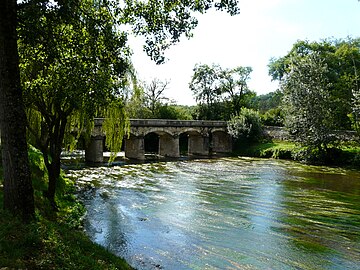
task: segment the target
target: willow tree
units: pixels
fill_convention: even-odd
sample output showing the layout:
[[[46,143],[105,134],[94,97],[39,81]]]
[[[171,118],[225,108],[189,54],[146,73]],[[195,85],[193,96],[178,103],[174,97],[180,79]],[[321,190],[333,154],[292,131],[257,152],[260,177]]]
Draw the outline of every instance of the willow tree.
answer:
[[[49,183],[47,195],[51,203],[55,206],[56,183],[60,172],[60,159],[61,149],[68,140],[72,132],[78,133],[86,126],[90,127],[92,119],[97,116],[104,116],[111,119],[104,127],[110,132],[108,144],[112,148],[119,148],[128,123],[123,103],[124,76],[129,69],[130,50],[127,45],[127,34],[132,33],[146,37],[144,49],[157,64],[164,61],[164,50],[178,41],[182,35],[191,37],[191,31],[198,24],[193,12],[203,13],[213,7],[219,10],[226,9],[231,15],[238,14],[237,0],[223,1],[204,0],[196,1],[158,1],[74,0],[63,1],[39,0],[28,0],[22,2],[19,14],[21,24],[19,28],[19,48],[21,59],[21,75],[28,114],[30,136],[43,153],[49,174]]]
[[[64,145],[71,145],[74,141],[73,133],[79,135],[85,128],[88,132],[91,128],[92,119],[97,116],[106,116],[111,119],[105,112],[110,112],[116,117],[117,125],[106,125],[113,133],[117,133],[119,138],[123,135],[127,122],[121,99],[121,90],[123,82],[123,77],[129,66],[129,50],[126,44],[126,35],[116,30],[114,21],[110,12],[92,1],[70,2],[70,6],[52,6],[32,1],[20,11],[19,44],[21,78],[24,91],[25,104],[27,109],[29,137],[36,146],[42,151],[49,176],[47,196],[52,205],[56,208],[55,197],[57,181],[60,174],[60,155]],[[111,147],[121,144],[114,136],[109,136]]]

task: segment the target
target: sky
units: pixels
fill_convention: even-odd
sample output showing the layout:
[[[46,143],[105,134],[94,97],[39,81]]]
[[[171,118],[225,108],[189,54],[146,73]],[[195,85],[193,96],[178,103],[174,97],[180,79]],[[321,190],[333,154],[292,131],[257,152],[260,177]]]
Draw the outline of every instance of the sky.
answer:
[[[253,70],[248,84],[251,90],[255,91],[258,95],[269,93],[278,89],[278,83],[271,81],[268,71],[269,60],[273,57],[278,58],[286,55],[297,40],[320,41],[327,38],[345,38],[350,37],[355,38],[360,37],[360,1],[356,0],[239,0],[240,14],[235,16],[231,16],[224,12],[216,11],[211,11],[206,14],[199,14],[195,17],[200,21],[197,27],[193,32],[194,36],[190,39],[182,38],[180,42],[166,51],[164,56],[168,59],[165,64],[157,65],[142,51],[142,42],[140,38],[130,38],[130,45],[133,50],[133,63],[140,80],[150,83],[155,78],[170,82],[163,95],[182,105],[192,105],[196,104],[189,86],[195,64],[218,64],[223,68],[234,68],[238,66],[250,66]]]

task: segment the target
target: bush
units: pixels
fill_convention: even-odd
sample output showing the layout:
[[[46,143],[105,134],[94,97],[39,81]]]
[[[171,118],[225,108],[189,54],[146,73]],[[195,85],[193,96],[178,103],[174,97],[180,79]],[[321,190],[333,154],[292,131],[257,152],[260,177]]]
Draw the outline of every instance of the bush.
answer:
[[[279,148],[269,148],[260,152],[260,157],[266,158],[285,159],[292,159],[292,151],[291,149]]]
[[[238,140],[243,140],[255,142],[261,139],[263,134],[263,130],[259,114],[258,112],[251,109],[246,108],[242,108],[239,114],[234,116],[228,121],[227,126],[229,134],[234,138]]]
[[[284,118],[283,111],[280,109],[282,108],[275,108],[269,110],[262,115],[261,116],[262,123],[267,126],[284,126]]]
[[[293,152],[293,158],[294,160],[310,164],[321,165],[350,165],[353,159],[354,158],[345,154],[343,150],[335,147],[324,149],[320,149],[316,147],[305,147]]]

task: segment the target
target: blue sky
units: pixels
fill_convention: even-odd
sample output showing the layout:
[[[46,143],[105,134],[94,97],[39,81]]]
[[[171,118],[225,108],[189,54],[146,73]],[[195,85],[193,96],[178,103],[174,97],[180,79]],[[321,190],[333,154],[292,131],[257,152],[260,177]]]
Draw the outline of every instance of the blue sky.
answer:
[[[360,2],[356,0],[239,0],[240,14],[232,17],[225,13],[212,11],[204,15],[198,15],[199,24],[194,32],[194,37],[189,40],[183,38],[180,43],[174,46],[165,53],[168,60],[165,64],[157,66],[142,51],[140,39],[130,39],[133,50],[133,63],[141,80],[149,82],[154,78],[171,81],[164,95],[174,100],[179,104],[188,105],[196,104],[188,85],[192,77],[194,65],[198,63],[211,65],[213,63],[219,64],[224,68],[232,68],[238,66],[251,66],[253,70],[249,83],[249,87],[258,94],[264,94],[276,90],[278,86],[276,82],[271,82],[267,66],[271,57],[280,57],[285,55],[297,40],[303,40],[318,41],[322,39],[333,37],[335,38],[360,37]]]

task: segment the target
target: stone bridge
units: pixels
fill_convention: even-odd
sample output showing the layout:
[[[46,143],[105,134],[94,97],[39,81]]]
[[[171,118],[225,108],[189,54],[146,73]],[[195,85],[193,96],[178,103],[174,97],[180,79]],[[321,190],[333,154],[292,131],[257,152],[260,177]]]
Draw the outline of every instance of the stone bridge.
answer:
[[[227,130],[227,125],[225,121],[180,120],[150,119],[130,119],[130,135],[124,139],[124,149],[126,158],[145,160],[146,136],[155,133],[158,137],[158,155],[165,157],[175,158],[180,157],[179,137],[185,138],[187,142],[187,152],[189,156],[207,156],[219,153],[227,153],[232,151],[232,139]],[[86,150],[85,156],[87,161],[92,162],[103,162],[104,139],[105,135],[102,130],[103,119],[99,118],[95,120],[95,126],[91,137],[91,141]]]

